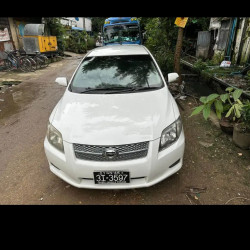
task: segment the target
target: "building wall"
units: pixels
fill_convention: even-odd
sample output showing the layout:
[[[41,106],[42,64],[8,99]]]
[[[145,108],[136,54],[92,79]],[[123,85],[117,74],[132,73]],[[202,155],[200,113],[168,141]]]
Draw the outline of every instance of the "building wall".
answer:
[[[224,60],[225,51],[226,49],[227,43],[230,27],[230,18],[211,18],[210,20],[210,24],[209,29],[212,34],[211,40],[212,38],[213,40],[213,45],[214,43],[213,50],[214,54],[213,56],[213,60],[214,62],[219,64],[220,62]]]
[[[233,52],[232,62],[235,63],[236,63],[240,53],[240,49],[242,38],[243,33],[246,20],[246,18],[241,18],[238,20],[239,24],[238,27],[236,31],[235,40],[235,44]]]
[[[8,18],[11,32],[13,38],[13,42],[16,49],[23,49],[23,37],[24,27],[26,24],[33,23],[41,23],[41,17],[30,18],[24,17],[20,17],[12,18],[14,17],[10,17]]]
[[[68,26],[81,28],[87,31],[92,31],[92,22],[90,18],[82,17],[78,17],[79,20],[76,20],[75,17],[64,17],[61,19],[61,23],[64,25],[66,25]]]
[[[82,17],[77,18],[80,20],[76,20],[75,17],[62,17],[64,18],[60,18],[62,19],[60,20],[63,25],[68,25],[66,26],[74,27],[83,28],[84,30],[84,18]]]
[[[0,17],[0,59],[2,59],[6,58],[6,53],[5,55],[4,51],[12,50],[15,48],[14,45],[12,37],[12,33],[11,31],[9,22],[8,17]]]
[[[246,29],[245,33],[242,38],[243,42],[241,55],[240,64],[242,65],[246,63],[250,63],[249,56],[250,58],[250,18],[246,18]]]
[[[9,18],[10,29],[12,34],[13,40],[14,45],[16,49],[20,49],[19,43],[19,39],[20,39],[18,36],[18,32],[17,32],[15,24],[13,18],[9,17],[8,20]]]
[[[236,26],[236,30],[232,42],[232,51],[230,60],[231,60],[233,64],[238,64],[243,65],[247,62],[249,62],[250,46],[250,18],[237,18],[238,25]],[[229,36],[231,35],[232,23],[232,17],[230,23],[228,18],[211,18],[209,30],[213,30],[214,34],[216,34],[215,40],[214,53],[213,60],[219,63],[226,58],[223,57],[228,53],[226,53],[229,45]]]
[[[93,31],[92,30],[92,22],[90,18],[85,18],[85,30],[89,32]]]

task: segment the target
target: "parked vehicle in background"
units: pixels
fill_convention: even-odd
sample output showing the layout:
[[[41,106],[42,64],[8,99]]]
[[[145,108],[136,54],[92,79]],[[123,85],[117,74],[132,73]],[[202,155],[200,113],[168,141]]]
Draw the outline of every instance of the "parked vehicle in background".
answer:
[[[50,57],[58,54],[57,37],[55,36],[50,36],[44,32],[44,24],[26,24],[24,28],[23,45],[24,49],[28,55],[35,55],[38,50],[40,53]]]
[[[135,17],[111,17],[107,19],[106,19],[104,24],[103,27],[103,35],[104,39],[103,43],[104,47],[105,45],[126,44],[142,44],[142,37],[140,29],[140,25],[138,19]]]
[[[175,173],[182,167],[185,141],[180,114],[177,105],[168,88],[160,69],[152,55],[143,45],[118,45],[116,46],[104,46],[92,50],[83,58],[68,84],[65,77],[58,77],[55,82],[67,87],[63,96],[54,109],[49,119],[47,134],[44,142],[44,146],[50,169],[53,173],[75,187],[101,189],[123,189],[148,187],[161,181]],[[168,82],[177,81],[178,73],[172,73],[168,75]]]

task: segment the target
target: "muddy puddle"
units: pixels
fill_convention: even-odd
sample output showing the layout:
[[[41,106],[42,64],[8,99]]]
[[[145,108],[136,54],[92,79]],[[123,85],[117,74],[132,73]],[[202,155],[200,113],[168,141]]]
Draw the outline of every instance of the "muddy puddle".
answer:
[[[187,70],[183,70],[182,72],[183,76],[183,80],[185,83],[184,92],[191,95],[198,97],[205,96],[207,96],[213,93],[215,93],[215,90],[208,86],[208,84],[200,77],[192,72]]]
[[[35,99],[39,93],[39,87],[33,83],[21,83],[21,81],[3,81],[1,82],[0,83],[0,123],[1,123],[3,119],[17,113],[21,110],[25,109],[25,107]]]

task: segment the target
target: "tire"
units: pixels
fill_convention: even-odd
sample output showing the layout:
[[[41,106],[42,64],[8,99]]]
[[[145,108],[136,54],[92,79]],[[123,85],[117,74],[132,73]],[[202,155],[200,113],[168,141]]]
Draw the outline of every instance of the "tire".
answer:
[[[12,64],[8,59],[4,59],[4,66],[7,71],[11,70],[12,68]]]
[[[45,68],[46,67],[49,65],[49,60],[47,56],[43,55],[39,55],[39,59],[43,60]]]
[[[37,64],[35,60],[33,58],[29,57],[27,58],[31,63],[31,70],[34,71],[37,69]]]
[[[21,58],[19,61],[20,65],[20,69],[24,72],[28,72],[32,71],[32,66],[30,61],[26,58]]]
[[[44,61],[41,59],[37,57],[36,58],[36,63],[37,69],[44,67],[46,67],[44,65]]]

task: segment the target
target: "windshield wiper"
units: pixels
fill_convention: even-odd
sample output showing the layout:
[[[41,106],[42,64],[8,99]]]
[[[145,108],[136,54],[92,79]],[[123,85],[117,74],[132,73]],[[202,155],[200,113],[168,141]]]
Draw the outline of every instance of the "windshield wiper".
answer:
[[[135,92],[140,91],[145,91],[143,90],[147,91],[148,90],[159,89],[162,87],[139,87],[135,88],[134,86],[134,88],[118,90],[118,91],[111,92],[108,94],[114,94],[124,92],[131,92],[131,91]]]
[[[109,90],[107,91],[112,90],[110,91],[114,90],[118,90],[122,91],[127,90],[125,91],[132,90],[133,90],[133,88],[123,87],[111,87],[107,88],[89,88],[84,91],[78,93],[84,93],[96,91],[102,91]]]

